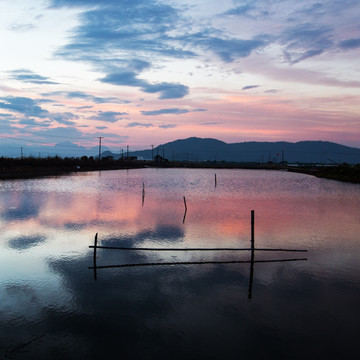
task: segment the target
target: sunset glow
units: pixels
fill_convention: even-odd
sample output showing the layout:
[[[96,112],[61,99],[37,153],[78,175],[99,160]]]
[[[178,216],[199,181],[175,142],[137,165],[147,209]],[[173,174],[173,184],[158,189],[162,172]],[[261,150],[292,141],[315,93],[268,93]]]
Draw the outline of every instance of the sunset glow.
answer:
[[[97,146],[99,137],[103,137],[103,145],[116,153],[128,145],[133,149],[144,149],[178,139],[195,136],[215,138],[227,142],[325,140],[360,148],[360,69],[358,60],[360,55],[359,1],[348,0],[340,2],[327,1],[262,0],[190,1],[114,0],[96,1],[84,0],[0,0],[0,42],[2,57],[0,67],[0,154],[9,149],[16,155],[19,147],[41,146],[47,144],[70,143],[89,148]]]

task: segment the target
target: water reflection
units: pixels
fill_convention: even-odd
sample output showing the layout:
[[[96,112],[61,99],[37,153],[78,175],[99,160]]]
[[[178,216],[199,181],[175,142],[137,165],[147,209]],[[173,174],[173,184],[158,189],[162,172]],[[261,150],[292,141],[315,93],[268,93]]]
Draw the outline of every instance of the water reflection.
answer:
[[[123,240],[118,238],[109,240],[98,246],[98,233],[95,234],[94,244],[88,247],[93,249],[93,266],[87,267],[94,270],[94,279],[97,280],[97,271],[101,269],[108,269],[134,267],[163,266],[196,265],[233,264],[241,264],[248,263],[250,264],[249,287],[248,298],[252,299],[252,293],[254,270],[254,263],[261,263],[289,262],[296,261],[306,261],[308,258],[290,258],[282,259],[260,260],[255,260],[255,252],[261,252],[265,251],[274,252],[307,252],[307,250],[293,249],[269,249],[255,248],[254,229],[254,211],[251,211],[251,248],[247,249],[233,248],[181,248],[177,247],[173,248],[157,248],[151,247],[149,248],[133,247],[134,241],[128,242],[128,246]],[[116,250],[116,251],[129,252],[127,251],[136,252],[184,252],[184,253],[192,251],[201,252],[207,251],[216,252],[220,251],[231,252],[243,251],[250,252],[251,256],[250,260],[245,260],[195,261],[147,262],[140,262],[111,265],[97,265],[97,249]],[[114,242],[119,244],[119,239],[121,246],[114,246]]]
[[[25,250],[31,247],[36,246],[39,244],[43,243],[45,241],[45,237],[42,235],[36,235],[32,236],[21,236],[14,238],[10,239],[8,243],[9,248],[15,249],[18,250]]]
[[[277,359],[346,356],[356,351],[360,293],[359,235],[360,231],[360,196],[357,185],[339,183],[297,174],[256,171],[217,170],[217,185],[214,187],[214,170],[143,169],[125,172],[114,171],[46,179],[0,182],[0,264],[0,358],[26,359],[35,357],[39,359],[106,358],[120,354],[126,358],[217,358],[236,359],[240,357],[258,359],[272,357]],[[95,233],[99,233],[100,245],[131,247],[249,247],[251,238],[250,209],[256,210],[256,247],[308,249],[307,261],[285,261],[303,257],[298,254],[259,252],[154,252],[97,250],[97,282],[87,268],[94,262],[92,249],[87,248],[93,242]],[[131,266],[99,270],[100,266],[152,263],[178,263],[173,266]],[[184,195],[187,201],[186,222],[184,216]]]

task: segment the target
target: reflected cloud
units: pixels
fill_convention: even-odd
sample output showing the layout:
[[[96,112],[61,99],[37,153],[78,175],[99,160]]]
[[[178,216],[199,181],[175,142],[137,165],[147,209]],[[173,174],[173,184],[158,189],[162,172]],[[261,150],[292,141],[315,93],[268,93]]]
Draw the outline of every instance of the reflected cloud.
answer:
[[[184,229],[179,226],[165,225],[157,224],[154,229],[150,230],[142,230],[134,234],[115,236],[117,235],[112,235],[108,236],[102,241],[100,237],[102,247],[103,246],[111,246],[134,247],[137,245],[142,244],[148,241],[154,242],[169,243],[173,243],[182,242],[184,238],[185,234]]]
[[[25,250],[38,245],[45,242],[46,237],[42,235],[37,235],[33,236],[22,236],[15,238],[9,240],[8,246],[13,249],[20,250]]]

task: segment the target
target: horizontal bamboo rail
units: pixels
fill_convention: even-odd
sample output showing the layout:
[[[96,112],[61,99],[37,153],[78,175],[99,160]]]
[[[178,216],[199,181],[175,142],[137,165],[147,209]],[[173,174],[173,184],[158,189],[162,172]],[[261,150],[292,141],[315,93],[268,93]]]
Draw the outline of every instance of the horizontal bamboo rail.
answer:
[[[186,262],[167,262],[145,263],[131,264],[111,265],[88,267],[88,269],[95,269],[118,268],[130,267],[151,266],[158,266],[181,265],[193,265],[216,264],[235,264],[258,263],[266,263],[283,262],[302,261],[306,261],[308,258],[301,258],[297,259],[285,259],[275,260],[277,259],[271,260],[256,260],[250,261],[252,260],[236,261],[208,261]]]
[[[100,246],[96,246],[96,249],[102,249],[123,250],[146,251],[254,251],[270,251],[293,252],[306,252],[309,250],[297,249],[284,249],[278,248],[280,249],[262,248],[153,248],[131,247],[133,248],[125,247]],[[90,245],[89,248],[95,248],[95,246]]]

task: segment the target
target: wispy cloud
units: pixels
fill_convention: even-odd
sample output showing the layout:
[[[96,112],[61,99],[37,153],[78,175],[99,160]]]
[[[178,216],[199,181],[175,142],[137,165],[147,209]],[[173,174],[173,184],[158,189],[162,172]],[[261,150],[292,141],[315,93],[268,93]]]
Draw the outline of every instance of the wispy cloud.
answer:
[[[35,73],[29,70],[23,69],[18,69],[20,70],[15,70],[11,71],[12,77],[13,79],[27,83],[40,84],[44,85],[45,84],[59,84],[56,82],[52,81],[47,77],[42,76]]]
[[[170,114],[184,114],[190,112],[190,111],[186,109],[172,108],[167,108],[169,109],[164,109],[149,111],[141,111],[142,115],[149,116],[155,115]]]
[[[162,115],[171,114],[175,114],[179,115],[188,113],[193,112],[199,112],[208,111],[205,109],[196,109],[188,110],[190,109],[171,108],[166,108],[164,109],[155,110],[149,111],[141,111],[141,114],[145,116]]]
[[[295,26],[289,27],[281,33],[281,43],[285,44],[284,53],[287,60],[291,63],[296,63],[306,59],[320,54],[333,46],[333,36],[331,27],[317,24],[306,23],[304,24],[299,24]]]
[[[20,119],[23,123],[39,123],[31,118],[45,119],[66,125],[73,125],[75,124],[74,120],[78,117],[70,112],[58,113],[54,113],[47,110],[38,105],[43,100],[34,100],[30,98],[22,97],[6,97],[4,98],[0,98],[0,108],[19,114],[24,118]]]
[[[127,127],[131,128],[134,127],[141,127],[145,128],[154,127],[154,125],[150,123],[142,123],[136,122],[132,122],[127,124]]]
[[[83,99],[98,104],[112,103],[127,104],[131,102],[129,101],[114,97],[104,97],[94,96],[94,95],[79,91],[52,91],[54,92],[42,93],[42,96],[52,97],[57,96],[64,96],[65,98],[72,99]]]
[[[124,118],[124,115],[128,115],[128,113],[126,112],[118,112],[108,111],[102,112],[104,111],[99,111],[96,116],[93,116],[92,119],[95,120],[107,122],[112,123],[114,123]]]
[[[15,23],[9,26],[9,30],[17,32],[27,32],[32,30],[36,28],[37,27],[33,24],[27,23]]]
[[[243,91],[252,89],[260,87],[260,85],[247,85],[249,86],[244,86],[242,89]]]
[[[246,39],[228,38],[224,33],[224,37],[215,36],[215,31],[205,30],[203,31],[184,36],[182,39],[190,45],[205,49],[214,53],[220,57],[220,59],[227,63],[232,62],[240,58],[243,58],[248,56],[255,50],[266,45],[266,38],[258,36],[250,40]]]
[[[147,93],[160,93],[159,99],[164,99],[181,98],[188,94],[189,90],[187,86],[180,84],[169,83],[165,82],[157,83],[153,84],[145,80],[137,78],[138,74],[132,71],[123,71],[119,72],[114,72],[109,74],[105,77],[99,81],[116,85],[130,86],[137,87],[141,89]]]
[[[175,128],[178,126],[175,124],[161,124],[163,125],[159,125],[158,127],[164,129],[168,129]]]
[[[355,49],[360,48],[360,38],[353,38],[345,40],[344,40],[339,43],[339,47],[344,50]]]

